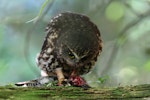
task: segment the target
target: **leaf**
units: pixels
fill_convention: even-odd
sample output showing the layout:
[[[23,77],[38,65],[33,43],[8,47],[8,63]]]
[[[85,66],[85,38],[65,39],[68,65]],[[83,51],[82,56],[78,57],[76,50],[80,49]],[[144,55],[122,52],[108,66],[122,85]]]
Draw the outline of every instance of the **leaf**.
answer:
[[[98,77],[98,81],[102,84],[104,84],[109,78],[109,76],[107,75],[99,78]]]

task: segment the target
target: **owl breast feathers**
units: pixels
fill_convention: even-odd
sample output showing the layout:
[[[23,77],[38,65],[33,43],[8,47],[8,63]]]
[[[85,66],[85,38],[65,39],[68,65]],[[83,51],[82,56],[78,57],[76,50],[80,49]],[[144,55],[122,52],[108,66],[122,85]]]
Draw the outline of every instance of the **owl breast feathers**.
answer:
[[[51,19],[51,20],[46,28],[46,31],[47,35],[43,44],[41,51],[37,57],[37,63],[40,68],[44,73],[43,76],[59,76],[61,77],[61,75],[57,75],[62,73],[62,78],[68,79],[71,75],[76,75],[76,76],[85,74],[89,72],[96,61],[99,54],[101,53],[102,49],[102,41],[100,35],[100,33],[96,25],[92,23],[89,19],[89,18],[84,15],[74,13],[66,12],[65,13],[61,13]],[[57,73],[58,68],[59,69],[61,73]]]

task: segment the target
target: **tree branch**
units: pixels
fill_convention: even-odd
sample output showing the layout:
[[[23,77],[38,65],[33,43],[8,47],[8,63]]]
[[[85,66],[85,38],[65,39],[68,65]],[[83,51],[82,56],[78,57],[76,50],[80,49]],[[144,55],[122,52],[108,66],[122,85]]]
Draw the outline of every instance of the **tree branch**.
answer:
[[[133,99],[135,100],[135,98],[146,98],[150,97],[150,84],[142,84],[144,85],[129,86],[113,88],[103,88],[99,89],[91,88],[87,90],[81,89],[83,88],[71,87],[46,87],[28,88],[20,88],[9,86],[0,87],[0,99],[7,99],[12,100],[10,99],[17,100],[21,98],[26,100],[27,99],[50,99],[48,100],[55,99],[59,99],[63,100],[70,99],[79,99],[77,100],[84,99],[97,99],[131,99],[129,100]]]

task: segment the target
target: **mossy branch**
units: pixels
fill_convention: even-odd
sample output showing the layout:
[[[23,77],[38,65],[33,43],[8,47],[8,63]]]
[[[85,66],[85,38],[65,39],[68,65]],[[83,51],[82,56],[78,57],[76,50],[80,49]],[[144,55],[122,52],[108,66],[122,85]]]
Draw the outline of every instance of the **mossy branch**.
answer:
[[[142,98],[146,98],[150,97],[150,84],[142,84],[144,85],[129,86],[113,88],[103,88],[99,89],[91,88],[87,90],[81,89],[83,88],[75,87],[47,87],[25,88],[21,88],[9,86],[1,86],[0,89],[0,98],[3,99],[13,99],[17,100],[21,98],[21,99],[30,100],[37,99],[35,100],[44,99],[50,99],[48,100],[55,99],[59,99],[63,100],[70,99],[106,99],[129,99]]]

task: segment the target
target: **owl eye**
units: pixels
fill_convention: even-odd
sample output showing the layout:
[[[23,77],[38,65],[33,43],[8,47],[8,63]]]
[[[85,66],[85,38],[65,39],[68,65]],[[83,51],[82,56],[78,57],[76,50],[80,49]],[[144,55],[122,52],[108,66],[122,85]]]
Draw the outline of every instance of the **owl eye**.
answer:
[[[69,53],[69,57],[72,59],[76,58],[75,57],[70,51]]]

